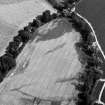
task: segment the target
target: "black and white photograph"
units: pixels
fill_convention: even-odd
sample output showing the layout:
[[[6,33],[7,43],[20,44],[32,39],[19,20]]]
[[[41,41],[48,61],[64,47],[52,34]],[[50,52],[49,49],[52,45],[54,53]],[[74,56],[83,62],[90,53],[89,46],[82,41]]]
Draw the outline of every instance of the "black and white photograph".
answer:
[[[0,105],[105,105],[105,0],[0,0]]]

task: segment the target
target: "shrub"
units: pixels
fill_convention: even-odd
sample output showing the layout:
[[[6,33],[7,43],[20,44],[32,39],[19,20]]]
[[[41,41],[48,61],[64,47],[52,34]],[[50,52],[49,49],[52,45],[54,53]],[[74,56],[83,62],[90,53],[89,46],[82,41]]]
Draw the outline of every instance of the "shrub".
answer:
[[[13,40],[15,42],[21,43],[22,41],[21,36],[18,35],[14,37]]]
[[[11,71],[9,70],[13,68],[16,66],[16,61],[13,57],[9,56],[6,54],[2,56],[1,55],[0,59],[2,70],[1,68],[1,73],[2,73],[4,74],[9,72],[7,71]]]
[[[20,30],[19,33],[19,37],[20,35],[23,43],[27,43],[29,41],[31,34],[29,31],[24,30]]]
[[[14,58],[16,58],[18,54],[19,42],[15,42],[17,41],[13,42],[10,42],[7,48],[6,49],[5,53],[12,56]]]
[[[38,28],[40,26],[40,22],[38,20],[34,19],[33,18],[33,22],[31,24],[32,27]]]
[[[51,19],[56,19],[57,18],[57,14],[55,13],[54,12],[51,16]]]
[[[19,46],[19,43],[17,42],[9,42],[9,47],[14,48],[16,51]]]
[[[42,22],[44,22],[45,23],[50,21],[51,19],[51,14],[49,10],[45,10],[47,11],[43,12],[42,18]]]
[[[16,58],[19,53],[18,50],[13,49],[15,48],[7,47],[5,53],[12,56],[14,58]]]
[[[4,74],[2,72],[3,66],[2,68],[1,60],[0,63],[0,81],[1,83],[4,77]]]
[[[31,33],[34,31],[32,26],[29,24],[28,26],[24,27],[24,31],[27,31]]]
[[[38,15],[36,18],[37,21],[38,19],[41,23],[43,16],[42,15]]]

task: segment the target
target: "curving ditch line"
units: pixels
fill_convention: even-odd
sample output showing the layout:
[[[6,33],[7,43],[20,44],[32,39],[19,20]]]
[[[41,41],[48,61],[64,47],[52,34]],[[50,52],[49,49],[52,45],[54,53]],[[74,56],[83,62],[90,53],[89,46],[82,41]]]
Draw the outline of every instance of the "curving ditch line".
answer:
[[[10,42],[6,49],[5,54],[0,57],[0,80],[2,82],[8,72],[12,69],[16,67],[16,59],[23,49],[24,47],[27,43],[33,36],[32,36],[35,31],[41,26],[52,20],[57,18],[61,18],[65,17],[66,18],[71,22],[72,22],[72,26],[76,29],[75,30],[81,34],[81,38],[80,42],[76,43],[75,46],[77,51],[79,55],[79,59],[82,64],[85,65],[85,68],[83,73],[79,74],[77,79],[78,83],[74,85],[76,86],[75,87],[79,92],[79,93],[76,100],[74,98],[76,105],[95,105],[95,103],[105,105],[105,103],[101,101],[101,99],[102,93],[105,87],[105,82],[104,85],[103,85],[99,95],[98,99],[94,99],[94,96],[92,96],[93,92],[93,90],[98,80],[103,81],[105,80],[101,79],[103,72],[101,69],[101,66],[103,62],[102,56],[105,60],[105,56],[104,53],[101,48],[97,40],[94,30],[89,22],[83,17],[79,14],[74,11],[74,7],[73,9],[65,7],[63,8],[53,7],[59,10],[58,11],[57,15],[56,13],[50,14],[50,10],[46,10],[43,14],[36,17],[36,19],[34,19],[32,23],[29,23],[29,25],[25,27],[24,28],[24,29],[19,31],[17,36],[14,37],[12,42]],[[59,105],[61,104],[61,100],[60,102],[56,102],[52,101],[51,104],[52,105]],[[81,54],[84,53],[84,55]]]

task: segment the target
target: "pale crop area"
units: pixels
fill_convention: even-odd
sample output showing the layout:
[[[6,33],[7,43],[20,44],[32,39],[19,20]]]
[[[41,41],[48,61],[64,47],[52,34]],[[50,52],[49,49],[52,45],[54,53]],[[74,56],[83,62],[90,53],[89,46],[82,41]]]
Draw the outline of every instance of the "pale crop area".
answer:
[[[0,91],[0,100],[3,105],[9,105],[8,103],[16,105],[26,105],[25,102],[29,103],[28,105],[35,105],[33,104],[32,104],[34,96],[35,97],[39,97],[41,100],[41,105],[45,104],[47,102],[48,104],[51,100],[53,101],[55,100],[68,103],[71,105],[75,105],[74,101],[73,103],[73,98],[77,96],[78,91],[74,89],[76,88],[75,87],[72,83],[77,81],[72,78],[76,78],[79,72],[82,72],[83,69],[81,64],[78,59],[78,55],[76,50],[75,47],[75,43],[79,41],[80,37],[80,34],[75,31],[72,27],[70,23],[65,19],[59,19],[49,22],[51,23],[46,24],[38,29],[33,35],[33,40],[30,40],[25,47],[20,55],[18,56],[17,61],[17,65],[15,69],[11,72],[9,74],[0,85],[1,90]],[[34,39],[34,35],[36,35],[36,34],[40,36],[35,38]],[[68,99],[72,101],[68,102]],[[7,98],[7,100],[4,99]]]
[[[55,10],[45,1],[47,0],[29,0],[27,1],[23,1],[18,3],[5,5],[0,5],[0,18],[9,23],[12,24],[19,26],[20,25],[26,21],[27,21],[36,17],[37,15],[42,14],[42,12],[46,10],[47,9],[49,9],[53,11]]]
[[[47,9],[51,10],[52,12],[56,11],[46,2],[44,1],[46,0],[30,0],[26,1],[24,0],[20,2],[16,1],[18,2],[12,4],[10,3],[14,1],[7,1],[9,0],[5,1],[5,0],[0,2],[0,53],[1,51],[0,55],[3,54],[5,48],[12,39],[14,35],[15,36],[17,35],[17,31],[20,29],[21,29],[34,19],[37,15],[42,14],[42,12],[46,10]]]

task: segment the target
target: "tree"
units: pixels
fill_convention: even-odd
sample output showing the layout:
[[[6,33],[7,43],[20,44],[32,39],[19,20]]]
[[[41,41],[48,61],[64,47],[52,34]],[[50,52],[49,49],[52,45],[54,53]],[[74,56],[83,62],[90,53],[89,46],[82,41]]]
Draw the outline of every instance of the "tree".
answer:
[[[0,81],[1,83],[4,77],[3,73],[2,72],[3,66],[2,68],[1,59],[0,62]]]
[[[31,36],[31,33],[28,31],[24,30],[20,30],[19,33],[19,37],[20,35],[23,43],[27,43],[29,40]]]
[[[15,42],[21,43],[22,41],[21,36],[18,35],[14,37],[13,40]]]
[[[50,21],[51,19],[51,14],[49,10],[45,10],[47,11],[43,12],[42,18],[42,22],[44,22],[45,23]]]
[[[51,19],[56,19],[57,18],[57,14],[55,13],[54,12],[51,16]]]
[[[24,31],[27,31],[31,33],[34,31],[32,26],[31,26],[29,22],[29,25],[25,27],[24,26]]]
[[[13,68],[16,66],[16,61],[13,57],[9,56],[6,54],[4,54],[4,55],[0,57],[0,61],[1,65],[0,64],[1,68],[1,73],[5,75],[7,73]]]
[[[19,46],[19,43],[17,42],[12,42],[14,41],[10,42],[9,43],[9,47],[14,48],[16,51]]]
[[[38,15],[36,18],[36,20],[40,22],[41,24],[43,17],[42,15]]]
[[[30,24],[34,27],[37,28],[41,25],[40,24],[39,20],[33,19],[33,22]]]
[[[16,42],[10,42],[8,46],[9,47],[7,47],[5,52],[7,53],[5,54],[12,55],[13,58],[16,58],[18,54],[19,43],[15,41]]]
[[[12,56],[14,58],[16,58],[19,53],[18,50],[14,50],[13,48],[10,47],[6,48],[6,49],[5,53]]]

